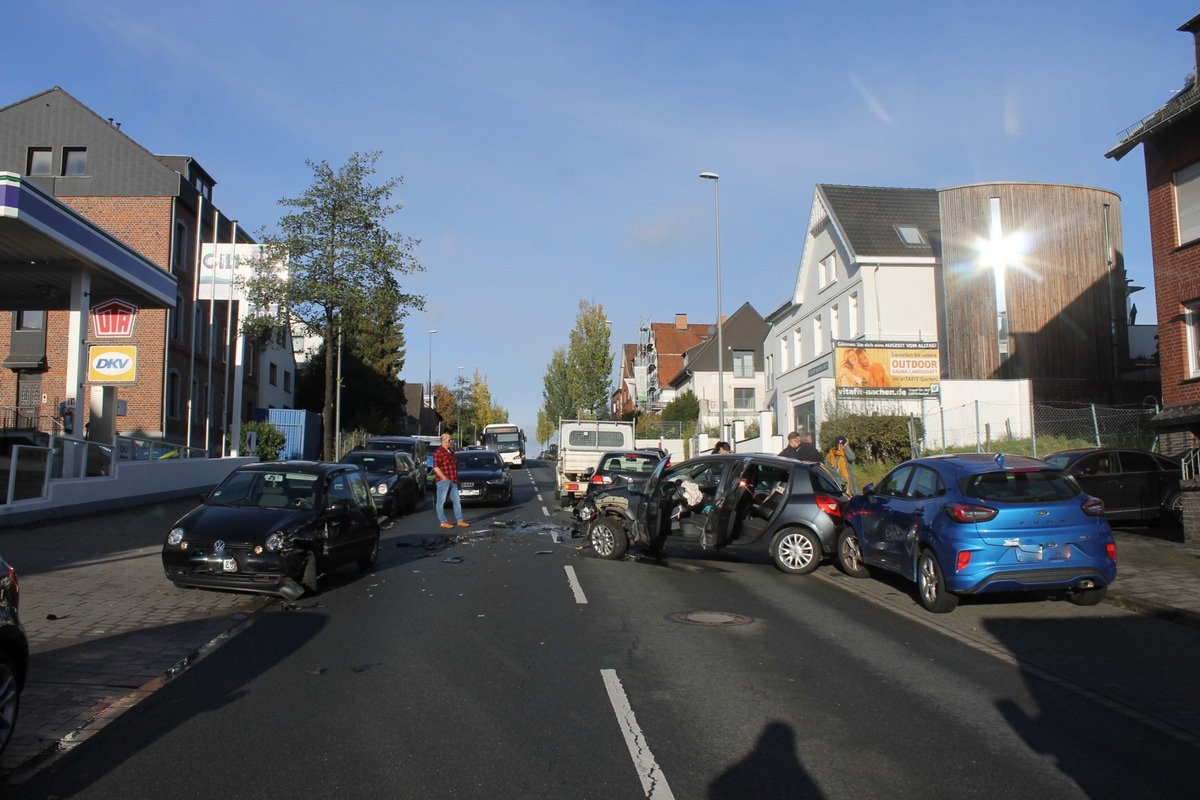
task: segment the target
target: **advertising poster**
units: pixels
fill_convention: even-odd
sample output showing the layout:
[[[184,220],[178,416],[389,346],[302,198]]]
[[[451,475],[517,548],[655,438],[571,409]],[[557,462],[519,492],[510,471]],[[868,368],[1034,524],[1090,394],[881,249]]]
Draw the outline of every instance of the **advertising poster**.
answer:
[[[137,346],[89,345],[89,353],[88,384],[103,385],[131,382],[136,379]]]
[[[920,397],[940,394],[940,362],[938,342],[887,342],[852,340],[834,340],[834,357],[836,391],[837,397]]]

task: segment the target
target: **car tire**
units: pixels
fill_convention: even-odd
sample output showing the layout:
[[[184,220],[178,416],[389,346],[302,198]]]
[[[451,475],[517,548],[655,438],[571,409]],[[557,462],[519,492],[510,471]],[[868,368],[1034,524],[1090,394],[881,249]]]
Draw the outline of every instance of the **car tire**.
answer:
[[[375,568],[377,562],[380,545],[380,535],[377,533],[373,540],[372,547],[370,553],[357,560],[357,563],[360,569],[365,572],[369,572]]]
[[[1107,593],[1107,587],[1100,587],[1095,589],[1085,590],[1073,591],[1068,594],[1068,601],[1079,606],[1092,606],[1097,605],[1103,601]]]
[[[590,525],[588,537],[590,543],[597,556],[606,560],[616,560],[624,557],[628,549],[628,536],[622,525],[614,520],[603,517],[597,517]]]
[[[1177,492],[1170,497],[1168,502],[1164,508],[1164,518],[1167,523],[1173,525],[1177,525],[1182,524],[1183,518],[1183,494]]]
[[[959,598],[946,590],[944,577],[941,566],[932,550],[926,548],[921,551],[917,566],[917,585],[920,602],[930,613],[949,613],[957,607]]]
[[[0,755],[4,752],[13,735],[18,715],[20,695],[18,687],[18,677],[16,666],[8,655],[0,652]]]
[[[807,574],[817,569],[822,557],[822,547],[819,538],[809,530],[796,528],[781,531],[771,541],[770,552],[775,565],[783,572],[796,575]]]
[[[857,578],[870,578],[870,570],[863,559],[859,539],[856,532],[852,528],[846,527],[839,535],[837,545],[837,558],[839,566],[847,575]]]
[[[316,594],[318,590],[317,588],[318,574],[315,554],[310,553],[307,558],[300,583],[308,593]]]

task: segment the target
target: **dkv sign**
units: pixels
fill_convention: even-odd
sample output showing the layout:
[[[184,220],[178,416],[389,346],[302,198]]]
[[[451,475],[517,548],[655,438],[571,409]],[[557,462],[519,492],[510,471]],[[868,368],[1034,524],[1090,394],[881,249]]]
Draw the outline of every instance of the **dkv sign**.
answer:
[[[136,377],[137,346],[105,346],[95,345],[89,347],[89,361],[88,384],[106,384],[135,381]]]

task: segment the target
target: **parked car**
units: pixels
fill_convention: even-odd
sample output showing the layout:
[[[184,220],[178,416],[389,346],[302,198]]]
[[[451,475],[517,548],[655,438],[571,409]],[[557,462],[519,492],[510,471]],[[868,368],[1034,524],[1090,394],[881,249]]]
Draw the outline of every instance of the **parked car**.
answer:
[[[601,559],[621,559],[632,545],[651,552],[669,545],[770,556],[780,570],[794,574],[812,573],[824,557],[833,555],[842,525],[842,511],[850,498],[825,466],[768,455],[709,454],[672,465],[662,458],[644,480],[585,496],[573,513],[583,525],[583,535]]]
[[[620,450],[605,453],[601,456],[596,467],[586,472],[587,484],[585,496],[626,484],[635,480],[645,480],[658,464],[666,458],[665,451],[657,450]]]
[[[893,571],[916,583],[921,604],[931,612],[946,613],[958,606],[959,595],[1030,590],[1066,590],[1070,601],[1081,606],[1099,604],[1117,573],[1115,542],[1105,517],[1103,501],[1085,494],[1065,470],[1034,458],[986,454],[939,455],[909,460],[897,466],[875,485],[870,484],[845,507],[846,524],[838,543],[838,560],[844,572],[855,577],[868,577],[870,567]]]
[[[15,569],[0,557],[0,755],[4,752],[13,735],[18,716],[20,697],[28,675],[29,649],[27,638],[19,618],[19,586]]]
[[[169,532],[163,546],[162,559],[166,577],[176,585],[271,594],[294,600],[306,591],[315,592],[319,575],[351,561],[367,572],[376,564],[380,535],[379,517],[363,472],[351,464],[291,461],[246,464],[234,470],[206,499],[204,503],[180,519]]]
[[[500,454],[491,450],[465,450],[456,452],[460,497],[463,502],[493,503],[506,505],[511,503],[513,498],[512,477]]]
[[[432,465],[432,446],[427,442],[428,437],[406,436],[372,436],[367,439],[363,449],[372,450],[402,451],[410,455],[419,468],[420,475],[419,492],[423,500],[426,490],[435,486]]]
[[[1047,462],[1067,470],[1086,493],[1103,500],[1107,518],[1111,520],[1161,520],[1177,523],[1182,521],[1181,466],[1179,462],[1154,453],[1133,449],[1111,448],[1086,448],[1058,452],[1045,458]]]
[[[358,450],[347,453],[341,461],[358,467],[365,473],[375,504],[380,512],[392,517],[414,511],[419,501],[421,477],[420,472],[410,455],[401,451],[383,451]]]

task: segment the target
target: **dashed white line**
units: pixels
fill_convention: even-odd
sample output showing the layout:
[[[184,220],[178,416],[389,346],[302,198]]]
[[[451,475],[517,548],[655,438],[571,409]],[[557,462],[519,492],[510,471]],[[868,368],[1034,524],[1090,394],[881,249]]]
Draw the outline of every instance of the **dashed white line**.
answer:
[[[571,588],[576,600],[577,604],[587,604],[588,602],[573,568],[569,565],[564,567]]]
[[[647,744],[615,670],[602,668],[601,672],[609,697],[646,796],[655,800],[673,800],[673,794],[666,779]]]

